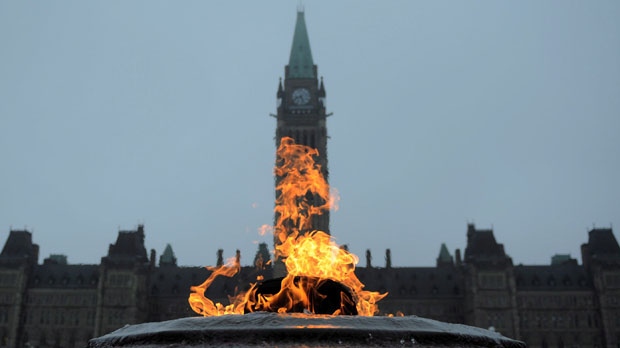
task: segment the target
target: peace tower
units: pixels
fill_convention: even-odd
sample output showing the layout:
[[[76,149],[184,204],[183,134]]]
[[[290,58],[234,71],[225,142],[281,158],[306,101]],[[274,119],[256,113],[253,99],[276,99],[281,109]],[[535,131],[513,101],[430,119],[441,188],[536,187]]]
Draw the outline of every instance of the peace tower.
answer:
[[[302,144],[317,149],[320,154],[314,159],[321,167],[322,175],[328,180],[327,138],[326,117],[325,98],[326,94],[322,78],[319,83],[317,68],[313,61],[308,35],[303,11],[298,10],[296,23],[290,55],[289,62],[285,67],[285,74],[284,81],[280,80],[277,93],[277,108],[276,149],[280,144],[282,137],[292,137],[297,144]],[[322,215],[312,217],[311,230],[319,230],[329,233],[329,210],[325,209]],[[320,206],[325,202],[315,196],[310,198],[315,206]],[[276,186],[280,179],[276,177]],[[276,198],[280,193],[276,191]]]

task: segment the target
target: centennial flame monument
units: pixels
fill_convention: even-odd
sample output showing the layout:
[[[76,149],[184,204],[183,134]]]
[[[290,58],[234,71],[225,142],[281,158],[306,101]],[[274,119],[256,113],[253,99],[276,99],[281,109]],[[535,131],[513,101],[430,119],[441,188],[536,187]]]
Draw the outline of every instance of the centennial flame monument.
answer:
[[[274,279],[267,280],[259,278],[246,290],[230,298],[230,304],[215,303],[204,294],[218,276],[232,277],[240,270],[239,259],[232,259],[224,265],[209,268],[211,274],[203,283],[192,287],[188,300],[192,310],[206,318],[188,318],[159,323],[151,323],[128,326],[89,342],[89,347],[143,347],[166,346],[173,343],[191,347],[222,345],[245,346],[296,346],[303,342],[303,346],[402,346],[525,347],[523,343],[508,339],[496,333],[463,325],[449,324],[416,317],[372,317],[379,312],[377,303],[388,294],[366,290],[354,271],[359,259],[331,239],[329,228],[329,211],[337,206],[338,197],[328,184],[327,138],[325,98],[326,94],[323,81],[318,79],[316,66],[313,62],[303,11],[298,11],[289,63],[285,68],[284,84],[280,80],[277,93],[276,164],[274,172],[276,180],[274,235]]]

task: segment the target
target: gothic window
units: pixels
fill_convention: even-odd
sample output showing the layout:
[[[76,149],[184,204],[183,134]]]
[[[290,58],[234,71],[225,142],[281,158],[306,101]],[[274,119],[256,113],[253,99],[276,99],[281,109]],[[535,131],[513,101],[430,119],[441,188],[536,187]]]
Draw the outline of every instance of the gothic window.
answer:
[[[3,274],[0,274],[0,285],[5,286],[14,286],[17,281],[17,275],[12,273],[7,273]]]
[[[39,339],[39,345],[43,346],[47,345],[47,340],[46,336],[45,331],[42,331],[40,336]]]
[[[493,289],[499,289],[505,287],[505,278],[504,274],[498,273],[480,273],[478,277],[479,286],[482,288]]]
[[[32,346],[29,341],[29,336],[27,332],[24,332],[23,336],[22,337],[22,341],[25,342],[26,347],[30,347]],[[4,345],[7,345],[8,343],[8,338],[4,332],[2,337],[3,337],[2,341]]]
[[[75,346],[76,342],[76,336],[75,331],[71,331],[68,342],[69,342],[69,346]]]
[[[133,277],[131,274],[123,273],[113,273],[108,275],[108,283],[110,286],[117,287],[130,287],[133,283]]]
[[[528,314],[525,314],[521,316],[521,327],[526,328],[529,326],[529,319],[527,315]]]
[[[575,328],[578,328],[579,326],[579,315],[576,314],[574,317],[574,324]]]
[[[572,285],[572,282],[569,276],[567,275],[565,275],[563,279],[563,283],[565,286],[569,286]]]
[[[620,274],[616,273],[610,273],[605,275],[605,285],[608,287],[616,288],[620,287]]]
[[[564,327],[565,323],[565,316],[563,314],[559,314],[558,316],[557,314],[557,323],[558,327]]]

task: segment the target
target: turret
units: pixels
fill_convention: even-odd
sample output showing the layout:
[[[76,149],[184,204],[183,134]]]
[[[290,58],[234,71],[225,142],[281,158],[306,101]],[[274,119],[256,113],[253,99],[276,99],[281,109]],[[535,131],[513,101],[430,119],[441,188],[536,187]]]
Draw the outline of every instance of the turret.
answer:
[[[109,245],[108,255],[102,258],[102,263],[108,264],[125,265],[130,266],[130,265],[147,263],[149,262],[144,242],[145,237],[143,225],[139,225],[136,231],[119,231],[116,242]]]
[[[37,265],[39,253],[39,245],[32,243],[32,236],[31,232],[24,230],[11,230],[8,238],[0,254],[0,265],[27,265],[32,266]]]
[[[177,260],[170,244],[167,244],[164,251],[160,257],[159,262],[159,266],[177,266]]]
[[[512,259],[506,255],[503,244],[497,243],[492,230],[480,230],[476,229],[474,224],[468,224],[467,239],[467,245],[465,250],[464,261],[467,263],[476,263],[503,264],[507,263],[512,265]]]
[[[452,256],[448,250],[448,249],[445,243],[442,243],[440,249],[439,255],[437,259],[437,267],[454,266],[454,261]]]

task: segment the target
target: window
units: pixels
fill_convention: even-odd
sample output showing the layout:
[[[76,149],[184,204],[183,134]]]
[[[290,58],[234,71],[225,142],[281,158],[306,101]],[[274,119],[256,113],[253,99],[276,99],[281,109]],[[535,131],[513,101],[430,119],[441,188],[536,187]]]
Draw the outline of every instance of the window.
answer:
[[[578,328],[579,326],[579,315],[576,314],[574,317],[574,324],[575,328]]]
[[[607,273],[604,278],[605,280],[605,284],[607,287],[616,288],[620,287],[620,273]]]
[[[124,273],[112,273],[108,275],[108,285],[114,287],[131,287],[133,283],[133,278],[134,278],[132,274]]]
[[[505,287],[505,275],[502,273],[480,273],[478,277],[479,286],[482,288],[493,289],[500,289]]]

